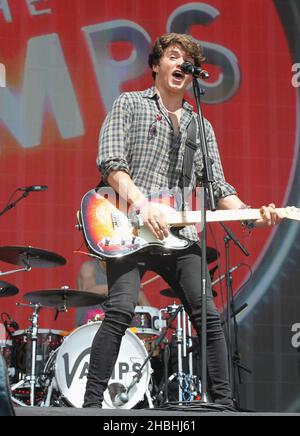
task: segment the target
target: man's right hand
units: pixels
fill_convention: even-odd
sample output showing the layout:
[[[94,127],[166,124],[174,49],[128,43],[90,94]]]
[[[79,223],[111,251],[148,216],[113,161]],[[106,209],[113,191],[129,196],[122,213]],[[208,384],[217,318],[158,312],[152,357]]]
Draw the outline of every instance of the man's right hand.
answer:
[[[140,216],[145,226],[149,228],[149,229],[156,238],[163,241],[165,237],[168,237],[169,233],[167,225],[166,215],[159,207],[152,203],[149,203],[143,207],[140,211]]]
[[[155,204],[147,202],[148,201],[139,189],[134,183],[129,175],[122,171],[112,171],[108,178],[109,185],[127,202],[134,207],[134,209],[139,211],[141,217],[144,223],[158,240],[162,240],[169,235],[166,220],[166,215]]]

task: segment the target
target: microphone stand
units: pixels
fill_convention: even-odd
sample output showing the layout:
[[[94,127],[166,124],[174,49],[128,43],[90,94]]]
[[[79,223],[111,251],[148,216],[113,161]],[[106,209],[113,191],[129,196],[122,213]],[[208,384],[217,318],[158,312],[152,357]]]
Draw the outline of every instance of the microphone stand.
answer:
[[[0,213],[0,217],[17,205],[17,203],[21,201],[22,199],[27,197],[29,194],[29,192],[28,191],[24,191],[22,195],[14,201],[6,206]]]
[[[29,195],[29,191],[24,191],[20,197],[19,197],[15,200],[7,205],[0,213],[0,217],[13,208],[23,199],[27,197]],[[12,270],[4,272],[0,270],[0,277],[3,276],[13,274],[19,272],[28,272],[32,270],[31,266],[27,263],[26,262],[25,267],[14,270]],[[12,195],[10,198],[11,199],[18,190],[16,190]]]
[[[237,397],[238,391],[237,391],[234,367],[236,365],[238,369],[239,382],[241,382],[240,368],[251,374],[251,370],[246,367],[241,365],[239,361],[238,338],[237,339],[238,331],[238,327],[236,319],[237,313],[239,313],[242,309],[235,310],[232,286],[232,273],[230,269],[229,246],[231,240],[238,246],[245,256],[250,256],[250,254],[244,246],[240,242],[229,228],[222,223],[220,223],[226,234],[224,238],[225,246],[226,268],[226,278],[227,300],[227,314],[226,318],[228,341],[227,339],[228,355],[229,379],[231,390],[233,395],[233,399],[239,407],[239,402]],[[233,357],[232,342],[232,331],[231,318],[233,317],[235,337],[235,343],[236,349]]]
[[[199,132],[201,148],[203,159],[203,177],[202,182],[204,190],[201,203],[201,222],[202,226],[201,245],[201,268],[202,312],[202,323],[201,328],[202,336],[201,340],[202,362],[201,396],[201,403],[208,403],[207,382],[207,291],[208,287],[207,242],[207,231],[206,210],[209,205],[210,211],[216,211],[216,206],[213,191],[213,183],[214,181],[212,167],[212,161],[209,156],[201,105],[201,97],[204,93],[204,90],[200,88],[197,77],[197,73],[193,77],[193,88],[197,109]]]

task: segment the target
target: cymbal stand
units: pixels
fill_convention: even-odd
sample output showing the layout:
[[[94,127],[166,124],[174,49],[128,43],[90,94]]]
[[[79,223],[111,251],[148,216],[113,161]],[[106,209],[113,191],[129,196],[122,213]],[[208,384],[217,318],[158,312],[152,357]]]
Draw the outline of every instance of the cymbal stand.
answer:
[[[177,327],[175,333],[176,342],[177,346],[177,360],[178,370],[177,374],[173,374],[168,378],[165,377],[164,390],[165,388],[164,403],[168,402],[167,392],[168,394],[168,383],[177,378],[178,382],[178,400],[180,404],[182,404],[183,398],[183,392],[182,388],[183,382],[183,362],[182,358],[183,354],[183,350],[185,347],[185,354],[186,352],[186,339],[184,338],[186,331],[183,327],[185,323],[184,321],[185,313],[184,309],[182,305],[177,305],[174,301],[174,303],[161,310],[161,311],[171,315],[172,323],[177,317]],[[168,324],[170,327],[170,319]]]
[[[27,381],[29,381],[30,387],[30,406],[34,408],[35,398],[35,389],[37,381],[36,372],[36,359],[37,349],[38,329],[39,313],[41,308],[41,304],[27,304],[17,303],[17,306],[22,307],[29,307],[33,309],[33,314],[30,319],[32,326],[28,329],[28,333],[31,338],[31,368],[29,377],[26,373],[25,378],[18,383],[11,387],[12,392],[20,387]]]
[[[186,342],[183,334],[184,318],[183,307],[178,313],[177,318],[176,341],[177,345],[178,365],[178,398],[179,404],[182,404],[183,398],[183,392],[182,388],[183,384],[183,363],[182,359],[184,346],[185,344],[185,353],[186,351]]]
[[[183,338],[183,347],[182,354],[183,358],[188,358],[188,375],[187,373],[188,378],[189,388],[191,395],[194,395],[195,391],[195,378],[193,370],[193,355],[191,351],[189,351],[193,349],[192,336],[192,326],[188,316],[184,309],[182,315]]]
[[[173,374],[169,379],[169,382],[176,378],[178,382],[178,401],[181,405],[186,399],[184,396],[184,392],[189,392],[189,396],[196,396],[197,394],[195,379],[196,378],[193,374],[193,358],[192,353],[190,350],[188,355],[188,349],[192,350],[192,339],[191,332],[192,328],[191,323],[182,305],[179,311],[178,306],[174,303],[173,305],[169,306],[164,310],[172,314],[176,311],[178,311],[177,318],[177,326],[175,336],[177,347],[177,362],[178,370],[177,374]],[[188,356],[188,373],[184,373],[183,363],[183,359]],[[183,387],[185,383],[187,387]]]
[[[172,314],[172,318],[175,319],[173,314],[176,309],[177,315],[177,328],[174,336],[177,344],[177,362],[178,372],[171,375],[165,383],[166,384],[172,382],[175,378],[178,382],[178,404],[183,404],[184,402],[191,401],[201,392],[201,385],[198,376],[194,375],[193,358],[192,325],[187,314],[182,305],[179,311],[179,307],[175,303],[171,306],[167,306],[167,308],[161,310]],[[183,358],[187,358],[188,355],[188,364],[187,368],[183,368]]]
[[[0,271],[0,277],[3,276],[9,275],[14,273],[23,272],[28,272],[32,270],[28,256],[27,257],[26,261],[24,258],[22,261],[24,265],[24,267],[17,269],[4,272]]]
[[[192,349],[193,351],[192,332],[192,325],[190,320],[188,317],[187,321],[188,329],[187,334],[188,340],[188,344],[187,344],[189,352],[188,357],[188,362],[190,381],[190,391],[192,396],[196,397],[199,390],[200,393],[201,391],[201,386],[198,382],[198,378],[197,375],[194,375],[193,358],[193,354]]]
[[[27,265],[23,268],[16,269],[14,270],[6,271],[4,272],[0,271],[0,277],[12,274],[19,272],[27,272],[31,271],[32,267],[29,265]]]
[[[185,310],[183,308],[182,313],[182,347],[178,346],[178,358],[179,366],[178,371],[179,377],[178,375],[179,389],[181,386],[179,397],[179,401],[183,400],[186,401],[188,400],[184,397],[183,392],[188,393],[189,399],[191,402],[197,395],[201,390],[201,385],[197,381],[197,377],[194,373],[193,362],[193,357],[192,326],[191,322]],[[187,365],[186,369],[183,366],[183,358],[188,358]],[[183,389],[183,385],[185,382],[185,389]],[[183,371],[187,370],[187,374]],[[179,324],[181,323],[179,319]],[[182,349],[180,352],[180,347]]]

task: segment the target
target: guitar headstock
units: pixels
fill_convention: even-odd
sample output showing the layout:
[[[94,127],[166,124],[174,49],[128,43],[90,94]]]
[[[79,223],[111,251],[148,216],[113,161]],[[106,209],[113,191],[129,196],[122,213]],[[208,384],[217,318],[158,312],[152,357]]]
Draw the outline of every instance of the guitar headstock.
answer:
[[[280,210],[280,212],[282,215],[282,217],[288,219],[298,221],[300,222],[300,208],[292,207],[287,207],[285,208]]]

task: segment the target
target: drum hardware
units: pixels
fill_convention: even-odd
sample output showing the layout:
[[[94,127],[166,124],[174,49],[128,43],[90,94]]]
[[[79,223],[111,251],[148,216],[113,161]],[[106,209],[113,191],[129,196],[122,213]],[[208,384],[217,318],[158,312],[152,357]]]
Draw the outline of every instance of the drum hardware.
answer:
[[[161,290],[160,293],[163,297],[164,296],[172,298],[178,298],[177,294],[175,292],[172,288],[168,288]]]
[[[142,339],[146,339],[155,336],[158,337],[162,329],[167,324],[162,320],[160,311],[158,308],[149,306],[135,306],[135,314],[132,319],[131,324],[131,328],[134,328],[134,332]]]
[[[23,268],[13,270],[5,271],[6,272],[0,271],[0,276],[4,276],[20,272],[27,272],[31,271],[32,268],[30,266],[26,266]]]
[[[97,305],[102,303],[106,297],[91,292],[76,290],[71,290],[68,286],[64,286],[59,289],[52,289],[48,290],[36,291],[31,292],[24,295],[24,299],[29,302],[34,304],[41,303],[43,307],[55,308],[63,312],[67,312],[69,308],[76,307],[80,307]]]
[[[175,319],[177,316],[177,326],[175,335],[176,339],[178,355],[178,371],[177,375],[178,381],[178,398],[179,402],[182,402],[183,398],[182,390],[183,372],[182,357],[183,349],[186,356],[186,341],[185,336],[187,336],[183,334],[183,324],[184,326],[183,317],[186,316],[182,305],[177,306],[175,303],[172,305],[167,307],[166,310],[167,313],[174,313],[171,319]],[[184,332],[186,333],[186,329]]]
[[[182,404],[186,401],[190,401],[196,398],[201,390],[201,385],[198,376],[194,375],[193,358],[192,352],[194,348],[192,341],[192,326],[182,305],[178,306],[174,302],[173,305],[168,306],[161,311],[172,315],[172,321],[177,317],[177,326],[173,335],[177,346],[177,366],[178,370],[169,377],[168,372],[165,367],[164,385],[159,394],[160,398],[163,394],[164,400],[162,407],[168,403],[168,392],[169,390],[168,385],[174,380],[178,380],[178,404]],[[187,373],[184,372],[183,365],[183,359],[187,357],[188,355],[188,364]],[[168,327],[171,328],[171,323]]]
[[[44,341],[43,335],[46,335],[46,342],[49,340],[47,334],[62,337],[61,332],[50,330],[39,330],[39,317],[40,309],[44,307],[56,308],[56,313],[67,312],[70,307],[90,306],[102,303],[103,297],[95,294],[83,291],[71,290],[66,285],[60,289],[56,289],[43,291],[37,291],[26,294],[24,298],[29,304],[17,303],[17,307],[28,307],[32,309],[33,313],[30,319],[31,325],[27,331],[20,331],[12,334],[13,340],[17,341],[21,341],[22,351],[22,356],[26,361],[22,363],[24,367],[19,368],[20,361],[17,365],[16,371],[20,369],[20,376],[23,372],[22,379],[12,385],[12,390],[15,395],[13,398],[14,403],[23,406],[27,406],[25,402],[16,398],[17,394],[27,400],[29,394],[29,406],[34,407],[38,394],[42,404],[49,404],[49,396],[52,397],[52,392],[55,388],[55,384],[49,374],[45,375],[45,366],[52,354],[51,352],[45,363],[43,360],[43,356],[44,343],[40,344],[37,340]],[[38,355],[37,348],[38,344],[43,349]],[[51,337],[46,345],[51,346]],[[58,343],[53,345],[59,347],[62,343]],[[28,357],[28,351],[30,351],[30,362]],[[30,363],[30,372],[28,374],[28,367]],[[24,337],[27,343],[23,343]],[[28,348],[30,343],[30,349]]]
[[[18,269],[4,272],[0,272],[0,276],[8,275],[19,272],[29,272],[33,268],[51,268],[65,265],[66,261],[63,257],[55,253],[47,251],[42,249],[36,248],[29,246],[5,246],[0,248],[0,260],[5,262],[23,267]]]
[[[8,297],[13,296],[19,293],[19,289],[13,285],[9,283],[2,281],[0,281],[0,298],[4,297]],[[1,272],[0,275],[2,275]]]
[[[212,286],[216,285],[217,284],[223,280],[225,279],[227,274],[224,274],[222,275],[216,280],[212,282]],[[231,274],[241,267],[241,264],[237,264],[236,266],[229,270],[229,274]]]
[[[30,319],[32,325],[31,326],[28,331],[28,335],[30,336],[31,340],[31,368],[30,375],[26,377],[18,383],[11,387],[12,392],[21,387],[25,385],[25,383],[29,381],[30,389],[30,406],[34,408],[35,402],[35,391],[37,382],[36,371],[36,357],[37,347],[38,331],[38,327],[39,313],[42,306],[41,304],[27,304],[17,303],[17,306],[22,307],[29,307],[33,309],[33,313]]]
[[[114,403],[117,406],[121,406],[126,404],[129,400],[129,396],[130,392],[140,381],[143,374],[143,370],[153,356],[155,352],[156,348],[160,347],[160,346],[165,339],[167,333],[178,314],[182,309],[182,305],[174,306],[174,310],[169,319],[167,323],[166,328],[159,336],[155,341],[156,345],[150,352],[146,358],[141,366],[133,377],[132,381],[126,391],[116,395]],[[168,361],[165,361],[165,375],[167,371],[166,369]],[[167,382],[165,385],[167,386]],[[166,399],[166,394],[165,397]]]
[[[147,285],[152,283],[157,280],[161,278],[159,275],[158,275],[154,276],[154,277],[150,279],[145,282],[141,283],[141,288],[143,288]]]
[[[36,248],[29,246],[5,246],[0,248],[0,260],[11,264],[33,268],[51,268],[65,265],[67,261],[63,257],[55,253],[42,249]]]
[[[12,337],[12,348],[14,348],[11,371],[14,371],[10,379],[18,377],[19,381],[15,382],[11,382],[11,389],[13,393],[13,402],[18,405],[24,407],[36,405],[42,406],[44,402],[48,387],[52,379],[45,373],[46,369],[46,364],[55,349],[60,346],[67,333],[59,330],[43,329],[38,329],[38,322],[39,312],[43,305],[30,305],[17,303],[21,307],[28,307],[33,308],[33,314],[30,319],[32,326],[27,330],[19,330],[14,333]]]
[[[173,298],[178,298],[178,296],[175,291],[171,288],[167,288],[162,290],[161,289],[160,294],[163,296]],[[223,274],[211,283],[211,286],[215,286],[226,278],[226,274]],[[236,266],[231,269],[230,269],[229,273],[231,274],[241,267],[241,264],[237,264]],[[216,266],[209,271],[211,278],[212,280],[214,275],[214,274],[218,266]],[[217,293],[214,289],[212,290],[213,296],[213,297],[217,297]]]
[[[58,390],[57,384],[54,375],[54,370],[53,366],[58,352],[60,347],[56,348],[58,349],[52,351],[46,364],[43,371],[42,380],[43,385],[45,388],[45,398],[42,402],[40,406],[41,407],[49,407],[54,404],[54,397],[53,399],[54,392]]]

